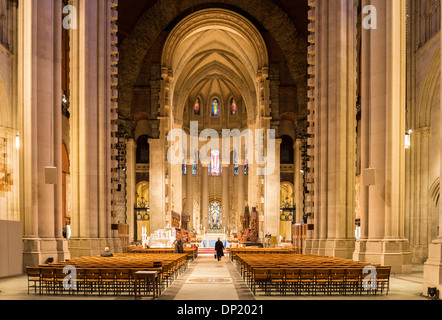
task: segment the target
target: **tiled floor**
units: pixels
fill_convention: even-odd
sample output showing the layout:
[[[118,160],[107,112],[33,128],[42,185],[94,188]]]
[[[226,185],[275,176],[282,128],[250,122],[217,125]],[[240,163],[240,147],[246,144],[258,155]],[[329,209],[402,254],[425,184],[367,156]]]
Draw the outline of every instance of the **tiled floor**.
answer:
[[[255,298],[242,280],[235,266],[225,256],[224,261],[218,262],[211,256],[200,256],[194,263],[190,263],[188,270],[179,277],[161,296],[160,300],[169,300],[192,301],[206,300],[213,301],[240,300],[246,301],[255,300],[317,300],[326,299],[322,297],[284,297],[276,296],[272,297],[257,295]],[[427,300],[421,294],[422,288],[423,270],[422,266],[414,266],[412,274],[402,275],[393,275],[391,279],[390,292],[388,296],[332,297],[327,297],[326,300]],[[33,294],[27,295],[27,280],[25,276],[7,279],[0,279],[0,300],[106,300],[133,300],[133,297],[76,297],[72,296],[56,297],[48,296],[42,297]]]

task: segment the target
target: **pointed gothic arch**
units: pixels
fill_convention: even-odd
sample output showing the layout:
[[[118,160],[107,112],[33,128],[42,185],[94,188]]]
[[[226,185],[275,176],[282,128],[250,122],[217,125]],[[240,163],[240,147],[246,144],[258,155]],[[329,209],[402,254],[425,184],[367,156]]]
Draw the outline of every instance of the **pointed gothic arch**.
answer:
[[[184,2],[172,0],[162,0],[157,2],[141,16],[131,34],[122,41],[120,48],[120,56],[119,63],[120,69],[119,80],[119,114],[124,117],[131,117],[133,90],[142,64],[146,54],[160,34],[167,28],[178,20],[179,16],[188,12],[194,12],[200,7],[207,7],[207,2],[203,0],[192,0]],[[307,105],[307,86],[306,81],[307,67],[307,61],[299,61],[298,56],[307,56],[307,41],[301,37],[295,25],[281,8],[269,0],[249,0],[240,2],[233,0],[224,1],[223,6],[229,6],[233,9],[237,8],[240,12],[248,12],[254,21],[258,21],[273,37],[286,56],[289,70],[296,84],[300,106],[304,109]],[[278,17],[278,22],[268,18],[269,12]],[[136,52],[131,49],[137,47]],[[300,55],[293,55],[294,51]]]

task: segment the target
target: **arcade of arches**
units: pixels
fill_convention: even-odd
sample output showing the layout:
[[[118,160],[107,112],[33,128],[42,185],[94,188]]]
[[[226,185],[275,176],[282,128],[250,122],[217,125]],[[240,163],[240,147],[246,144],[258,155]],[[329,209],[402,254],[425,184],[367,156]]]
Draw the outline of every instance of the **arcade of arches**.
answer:
[[[222,234],[234,241],[244,228],[242,217],[247,208],[257,208],[260,242],[270,233],[273,245],[291,245],[294,227],[304,224],[310,225],[301,252],[324,255],[392,266],[393,273],[410,273],[413,266],[424,266],[423,293],[429,287],[442,287],[442,241],[440,195],[441,147],[441,67],[440,0],[314,0],[226,0],[221,2],[160,0],[74,0],[76,28],[64,29],[63,1],[51,0],[26,1],[0,0],[0,179],[0,242],[15,243],[4,250],[0,245],[0,277],[21,274],[24,266],[43,264],[49,257],[58,262],[70,257],[97,255],[107,246],[114,252],[126,251],[128,242],[140,242],[145,229],[149,235],[168,226],[184,229],[199,240],[209,233]],[[275,168],[267,175],[258,174],[263,165],[253,160],[258,132],[264,132],[263,158],[270,160],[273,140]],[[221,137],[226,130],[251,133],[251,139],[227,146],[213,144],[215,133]],[[377,30],[363,28],[363,7],[369,3],[377,8]],[[180,163],[168,161],[169,152],[176,144],[170,132],[183,132]],[[124,242],[118,226],[128,226]]]

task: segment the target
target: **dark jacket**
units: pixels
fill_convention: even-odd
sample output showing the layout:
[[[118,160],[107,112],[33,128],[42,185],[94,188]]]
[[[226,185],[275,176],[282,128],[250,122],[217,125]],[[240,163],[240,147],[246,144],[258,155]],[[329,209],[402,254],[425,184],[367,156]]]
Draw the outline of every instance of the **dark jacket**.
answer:
[[[182,242],[178,242],[178,240],[175,245],[175,253],[179,253],[180,254],[184,253],[183,243]]]
[[[222,241],[217,241],[215,245],[215,247],[216,253],[218,257],[223,257],[224,255],[224,246]]]
[[[101,254],[101,257],[113,257],[113,254],[109,252],[103,252],[105,253]]]

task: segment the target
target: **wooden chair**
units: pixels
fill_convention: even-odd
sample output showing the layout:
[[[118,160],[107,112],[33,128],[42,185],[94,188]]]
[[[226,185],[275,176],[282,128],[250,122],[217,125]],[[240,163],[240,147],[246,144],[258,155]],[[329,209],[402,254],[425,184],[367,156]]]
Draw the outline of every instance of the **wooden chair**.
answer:
[[[281,294],[283,294],[284,290],[284,283],[285,285],[284,279],[285,275],[284,274],[284,269],[278,268],[270,268],[269,271],[269,281],[271,285],[270,290],[270,296],[272,293],[273,289]]]
[[[287,294],[287,291],[292,292],[296,295],[300,294],[299,293],[300,281],[300,269],[295,269],[289,268],[291,269],[285,269],[285,283],[284,290],[285,288],[284,294]]]
[[[322,268],[318,269],[315,269],[315,278],[314,276],[315,282],[314,280],[315,286],[314,284],[315,295],[317,295],[319,291],[320,292],[324,293],[325,295],[329,295],[330,293],[330,269],[326,268]]]
[[[256,287],[263,288],[264,286],[264,292],[266,296],[268,294],[267,287],[268,289],[269,279],[269,273],[268,269],[262,268],[254,268],[253,271],[251,282],[252,290],[255,296],[256,294]]]
[[[346,273],[344,268],[340,268],[338,269],[331,269],[330,274],[330,289],[331,293],[338,293],[342,295],[346,295],[345,278]]]
[[[126,293],[130,295],[134,292],[134,286],[133,288],[134,283],[132,279],[131,270],[129,269],[116,269],[115,272],[115,286],[116,294],[119,295]]]
[[[63,295],[65,290],[64,285],[65,280],[67,276],[64,272],[63,268],[62,267],[58,267],[54,269],[54,293]],[[70,279],[68,283],[71,284],[71,283]],[[69,291],[68,289],[69,294],[71,293],[70,289]]]
[[[353,295],[362,293],[361,292],[361,279],[362,269],[356,268],[346,268],[345,271],[345,292],[347,293],[352,292]]]
[[[41,280],[40,275],[40,268],[32,267],[27,267],[27,271],[28,289],[28,296],[30,293],[30,289],[33,288],[34,288],[34,293],[37,293],[37,289],[38,289],[40,293]]]
[[[46,294],[55,294],[55,281],[54,268],[48,267],[41,267],[40,270],[40,296],[45,290]]]
[[[376,296],[379,288],[381,289],[381,294],[382,296],[384,290],[386,290],[386,295],[390,294],[389,293],[390,285],[390,279],[391,269],[390,265],[385,267],[378,267],[377,270],[377,288],[375,292]]]
[[[85,287],[85,282],[86,276],[85,269],[83,268],[79,268],[77,267],[76,269],[77,273],[75,281],[75,285],[76,291],[75,291],[77,294],[84,293]]]
[[[314,269],[306,269],[304,268],[300,270],[300,290],[301,294],[303,292],[309,294],[313,291],[315,278],[314,273]]]
[[[115,282],[115,269],[105,268],[106,269],[101,269],[99,270],[100,276],[100,286],[103,292],[107,295],[110,290],[114,295],[116,295]]]
[[[85,295],[89,292],[91,296],[92,294],[93,296],[94,292],[98,292],[99,295],[101,295],[100,284],[100,274],[99,269],[93,268],[85,268],[84,270],[85,274],[84,283],[84,293]],[[88,288],[88,291],[85,289]]]

